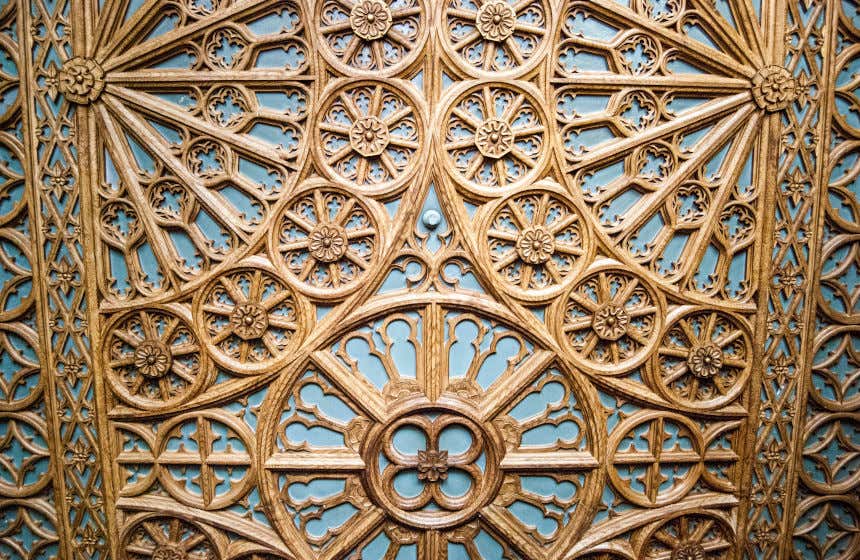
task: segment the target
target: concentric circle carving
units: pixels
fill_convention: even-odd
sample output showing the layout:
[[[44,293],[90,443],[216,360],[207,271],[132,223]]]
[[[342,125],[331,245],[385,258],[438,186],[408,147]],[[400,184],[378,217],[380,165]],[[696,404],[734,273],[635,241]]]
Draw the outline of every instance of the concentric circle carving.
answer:
[[[458,184],[480,196],[498,196],[513,188],[522,186],[534,180],[543,167],[549,152],[545,148],[547,129],[546,120],[538,93],[525,84],[496,82],[476,85],[452,94],[436,128],[441,137],[440,142],[445,154],[446,168]]]
[[[575,205],[555,183],[544,181],[531,188],[506,197],[493,206],[481,229],[482,261],[486,263],[509,293],[520,299],[531,301],[545,300],[555,296],[573,281],[590,256],[592,247],[591,237]]]
[[[225,270],[203,287],[195,300],[195,318],[201,329],[202,340],[214,360],[234,373],[247,374],[264,371],[277,363],[297,348],[306,333],[307,311],[286,281],[265,260],[250,259],[248,263]]]
[[[476,77],[491,77],[521,75],[532,69],[543,60],[547,52],[551,30],[551,5],[543,0],[535,0],[515,2],[506,0],[489,0],[482,2],[472,2],[465,0],[446,0],[440,13],[442,20],[438,28],[442,46],[448,56],[463,72]]]
[[[322,180],[311,180],[281,208],[269,237],[272,255],[279,269],[285,272],[291,284],[304,293],[316,297],[339,297],[355,290],[377,262],[383,242],[379,226],[379,211],[375,209],[375,203]]]
[[[418,169],[425,147],[425,122],[411,86],[403,82],[360,81],[356,82],[339,82],[332,87],[322,102],[316,125],[316,151],[319,162],[328,175],[362,193],[375,195],[389,192],[403,185]]]
[[[372,74],[376,76],[390,76],[401,72],[412,64],[421,53],[429,31],[427,10],[425,0],[329,0],[318,3],[317,17],[321,51],[326,61],[339,72],[349,76],[357,74]]]
[[[752,344],[749,330],[740,317],[724,312],[695,309],[668,317],[669,321],[653,359],[652,365],[661,391],[669,400],[685,406],[710,409],[723,406],[734,400],[745,387],[752,366]]]
[[[154,306],[124,313],[109,322],[104,335],[104,357],[108,381],[116,396],[132,406],[146,410],[161,409],[174,406],[189,399],[201,389],[208,375],[207,360],[197,336],[191,327],[191,321],[186,311],[179,306]]]
[[[569,351],[573,360],[581,367],[600,374],[621,373],[642,364],[647,358],[658,339],[664,315],[664,305],[662,299],[646,280],[629,270],[607,260],[587,271],[587,276],[576,282],[556,307],[555,322],[557,331],[564,347]]]

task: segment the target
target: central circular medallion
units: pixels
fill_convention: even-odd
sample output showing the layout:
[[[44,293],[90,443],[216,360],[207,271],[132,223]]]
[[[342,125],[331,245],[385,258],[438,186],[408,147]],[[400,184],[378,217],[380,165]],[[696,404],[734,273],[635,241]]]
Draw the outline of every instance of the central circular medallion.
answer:
[[[513,146],[514,137],[513,132],[509,124],[499,119],[492,118],[485,121],[478,128],[475,135],[475,145],[478,150],[483,156],[493,158],[499,158],[510,152]]]
[[[694,376],[701,378],[710,378],[715,376],[722,367],[723,361],[723,353],[719,346],[715,344],[709,344],[692,348],[689,353],[687,359],[687,364]]]
[[[185,560],[189,557],[181,547],[169,545],[161,545],[153,551],[152,558],[154,560]]]
[[[356,35],[366,40],[374,40],[382,38],[388,31],[392,24],[392,15],[389,6],[380,0],[363,0],[355,3],[351,10],[349,18],[350,24],[353,31]]]
[[[555,241],[552,234],[545,228],[541,226],[534,227],[525,229],[518,235],[516,243],[516,250],[519,257],[524,261],[531,264],[539,264],[547,262],[552,256],[555,250]]]
[[[672,551],[671,560],[705,560],[705,552],[702,546],[696,543],[686,543],[681,545],[676,550]]]
[[[347,249],[348,240],[346,234],[342,228],[334,224],[320,224],[311,231],[308,237],[310,241],[308,248],[311,256],[320,261],[328,263],[337,261],[344,255]]]
[[[260,338],[266,330],[268,326],[268,319],[266,311],[261,305],[252,303],[247,303],[236,306],[231,315],[230,320],[234,333],[243,340],[250,340]]]
[[[482,5],[478,10],[476,19],[478,30],[482,37],[487,40],[500,42],[506,40],[513,34],[516,21],[516,14],[513,7],[504,0],[490,0]]]
[[[606,340],[614,341],[619,339],[626,334],[630,318],[628,314],[623,307],[611,304],[603,307],[595,313],[592,326],[595,332],[599,338]]]
[[[368,495],[393,517],[406,524],[420,529],[434,529],[455,526],[470,519],[493,498],[501,482],[499,465],[504,449],[501,438],[490,425],[480,421],[476,412],[460,401],[444,400],[431,404],[408,403],[386,423],[377,426],[366,439],[363,456],[369,472],[366,480]]]
[[[358,119],[352,124],[349,134],[351,146],[360,154],[366,157],[377,156],[381,154],[389,144],[390,139],[388,126],[376,116],[365,116]]]
[[[134,350],[134,363],[143,376],[148,378],[155,379],[163,377],[168,371],[172,364],[172,357],[166,346],[161,342],[154,340],[145,340]]]

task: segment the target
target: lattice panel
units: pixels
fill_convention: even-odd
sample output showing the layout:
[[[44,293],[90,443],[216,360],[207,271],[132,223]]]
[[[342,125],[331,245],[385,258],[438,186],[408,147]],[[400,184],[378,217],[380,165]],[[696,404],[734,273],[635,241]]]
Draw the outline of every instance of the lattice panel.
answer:
[[[0,133],[0,261],[4,271],[0,312],[0,442],[0,552],[14,558],[161,560],[475,560],[860,558],[860,419],[857,415],[857,151],[858,7],[850,0],[34,0],[0,9],[4,126]]]

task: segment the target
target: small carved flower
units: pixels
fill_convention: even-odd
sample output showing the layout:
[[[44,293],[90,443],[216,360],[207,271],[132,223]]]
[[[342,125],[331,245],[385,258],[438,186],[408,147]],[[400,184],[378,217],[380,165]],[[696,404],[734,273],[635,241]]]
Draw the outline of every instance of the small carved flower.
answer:
[[[384,36],[389,29],[392,23],[392,16],[388,6],[382,0],[362,0],[357,2],[353,7],[349,18],[352,29],[355,34],[365,40],[375,40]]]
[[[418,462],[417,466],[418,472],[418,479],[434,483],[447,478],[448,462],[448,452],[445,450],[441,451],[433,450],[418,450]]]
[[[100,65],[90,58],[74,57],[64,63],[57,76],[57,88],[60,93],[64,94],[69,101],[79,104],[89,104],[98,98],[104,87],[104,72]]]
[[[765,451],[762,454],[762,462],[766,463],[770,471],[775,471],[778,466],[784,463],[787,459],[787,455],[785,451],[784,446],[775,440],[771,440]]]
[[[711,378],[717,374],[722,367],[723,361],[723,354],[721,349],[715,344],[707,344],[707,345],[695,347],[689,351],[687,359],[687,364],[694,376],[705,379]]]
[[[477,25],[479,33],[487,40],[500,42],[507,39],[513,34],[516,17],[513,7],[504,0],[490,0],[479,8],[477,15]]]
[[[681,543],[672,551],[671,560],[705,560],[705,552],[702,546],[697,543],[691,543]]]
[[[84,362],[82,358],[69,352],[58,364],[58,370],[57,375],[63,377],[68,385],[73,385],[83,376],[84,368]]]
[[[71,182],[71,175],[69,169],[62,166],[58,162],[48,171],[45,186],[57,199],[61,198],[64,192],[70,190]]]
[[[514,138],[512,130],[509,124],[499,119],[488,119],[482,123],[475,133],[475,143],[476,147],[481,154],[487,157],[496,158],[500,158],[509,152],[513,145]]]
[[[77,274],[75,268],[64,258],[58,262],[51,265],[52,273],[49,283],[54,286],[58,286],[64,294],[68,294],[71,288],[81,285],[77,280]]]
[[[619,339],[626,334],[630,319],[628,314],[623,307],[611,304],[609,304],[598,310],[595,314],[592,323],[592,328],[599,338],[606,340],[614,341]]]
[[[388,145],[389,141],[389,131],[387,126],[378,118],[374,116],[366,116],[356,120],[350,130],[350,142],[353,148],[361,155],[367,157],[376,156],[382,153]]]
[[[795,365],[793,360],[784,354],[777,358],[770,369],[771,374],[780,386],[784,385],[788,378],[792,377],[793,373],[792,373]]]
[[[172,364],[172,358],[167,349],[162,343],[152,340],[145,340],[135,349],[134,356],[135,361],[134,364],[143,376],[150,378],[161,378],[167,373]]]
[[[339,259],[346,252],[346,237],[342,230],[336,226],[328,224],[323,224],[315,228],[309,235],[310,242],[308,247],[311,254],[316,260],[324,262],[333,262]]]
[[[67,447],[67,465],[73,466],[79,473],[83,473],[87,466],[91,461],[91,449],[81,440],[77,440],[75,444],[69,444]]]
[[[549,260],[555,249],[555,243],[553,237],[547,230],[542,227],[536,227],[523,230],[518,237],[516,244],[516,249],[518,254],[523,261],[532,264],[541,264]]]
[[[230,321],[235,334],[244,340],[248,340],[260,338],[268,327],[268,320],[266,312],[260,305],[249,303],[237,305],[230,317]]]
[[[797,98],[799,91],[797,80],[790,73],[787,69],[779,66],[771,65],[761,69],[752,77],[752,94],[758,106],[769,112],[775,112],[786,108]]]

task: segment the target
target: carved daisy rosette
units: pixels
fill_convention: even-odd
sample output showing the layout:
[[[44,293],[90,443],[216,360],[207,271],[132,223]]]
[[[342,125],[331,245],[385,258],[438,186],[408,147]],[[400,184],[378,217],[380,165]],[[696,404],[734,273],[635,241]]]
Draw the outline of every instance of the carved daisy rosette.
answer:
[[[290,285],[267,259],[254,255],[239,264],[223,271],[199,291],[194,301],[194,315],[197,325],[201,325],[201,337],[209,353],[216,362],[238,374],[253,374],[267,371],[297,349],[308,329],[309,314],[306,302],[296,294]]]
[[[494,198],[505,195],[536,180],[545,167],[550,151],[547,147],[549,130],[540,92],[527,82],[508,80],[477,82],[471,81],[451,89],[444,101],[445,110],[437,113],[437,119],[433,129],[436,135],[440,158],[446,170],[456,183],[471,194],[483,198]]]
[[[520,300],[531,302],[546,301],[558,295],[576,279],[583,266],[589,261],[593,253],[594,244],[581,210],[558,184],[550,180],[541,180],[526,190],[516,192],[491,205],[481,224],[479,243],[481,264],[498,279],[507,293]]]
[[[383,210],[376,202],[322,179],[307,180],[294,195],[285,201],[276,214],[276,218],[269,234],[269,250],[273,260],[292,286],[309,297],[320,299],[342,298],[358,289],[362,283],[373,275],[384,247],[384,238],[382,225],[386,223]]]
[[[387,195],[400,189],[417,173],[426,160],[425,153],[427,147],[424,108],[425,104],[419,101],[419,94],[410,83],[398,80],[344,80],[333,81],[324,93],[314,128],[315,132],[314,155],[322,172],[333,180],[345,185],[352,191],[371,196]]]
[[[710,410],[730,403],[743,391],[750,373],[752,361],[752,339],[749,327],[740,316],[726,312],[697,307],[685,307],[673,311],[668,315],[665,329],[660,342],[651,360],[651,370],[659,392],[672,402],[689,408]]]
[[[610,259],[601,259],[594,262],[551,309],[550,320],[563,349],[567,351],[572,361],[583,370],[599,375],[616,375],[624,373],[643,364],[658,341],[665,315],[665,302],[663,296],[646,279],[620,263]]]
[[[181,304],[153,305],[120,313],[107,323],[103,336],[103,361],[108,383],[115,395],[129,405],[145,410],[160,410],[174,407],[193,398],[204,386],[209,375],[208,359],[192,326],[193,322],[189,312]]]
[[[457,68],[468,75],[479,78],[518,77],[528,73],[545,60],[553,32],[554,15],[552,3],[542,0],[486,0],[482,2],[474,2],[467,0],[445,0],[443,7],[439,11],[440,20],[436,28],[444,52]]]
[[[429,33],[427,1],[423,0],[327,0],[316,2],[317,10],[315,19],[317,23],[320,51],[326,61],[338,72],[347,76],[363,75],[388,77],[401,74],[415,62],[421,54]]]

